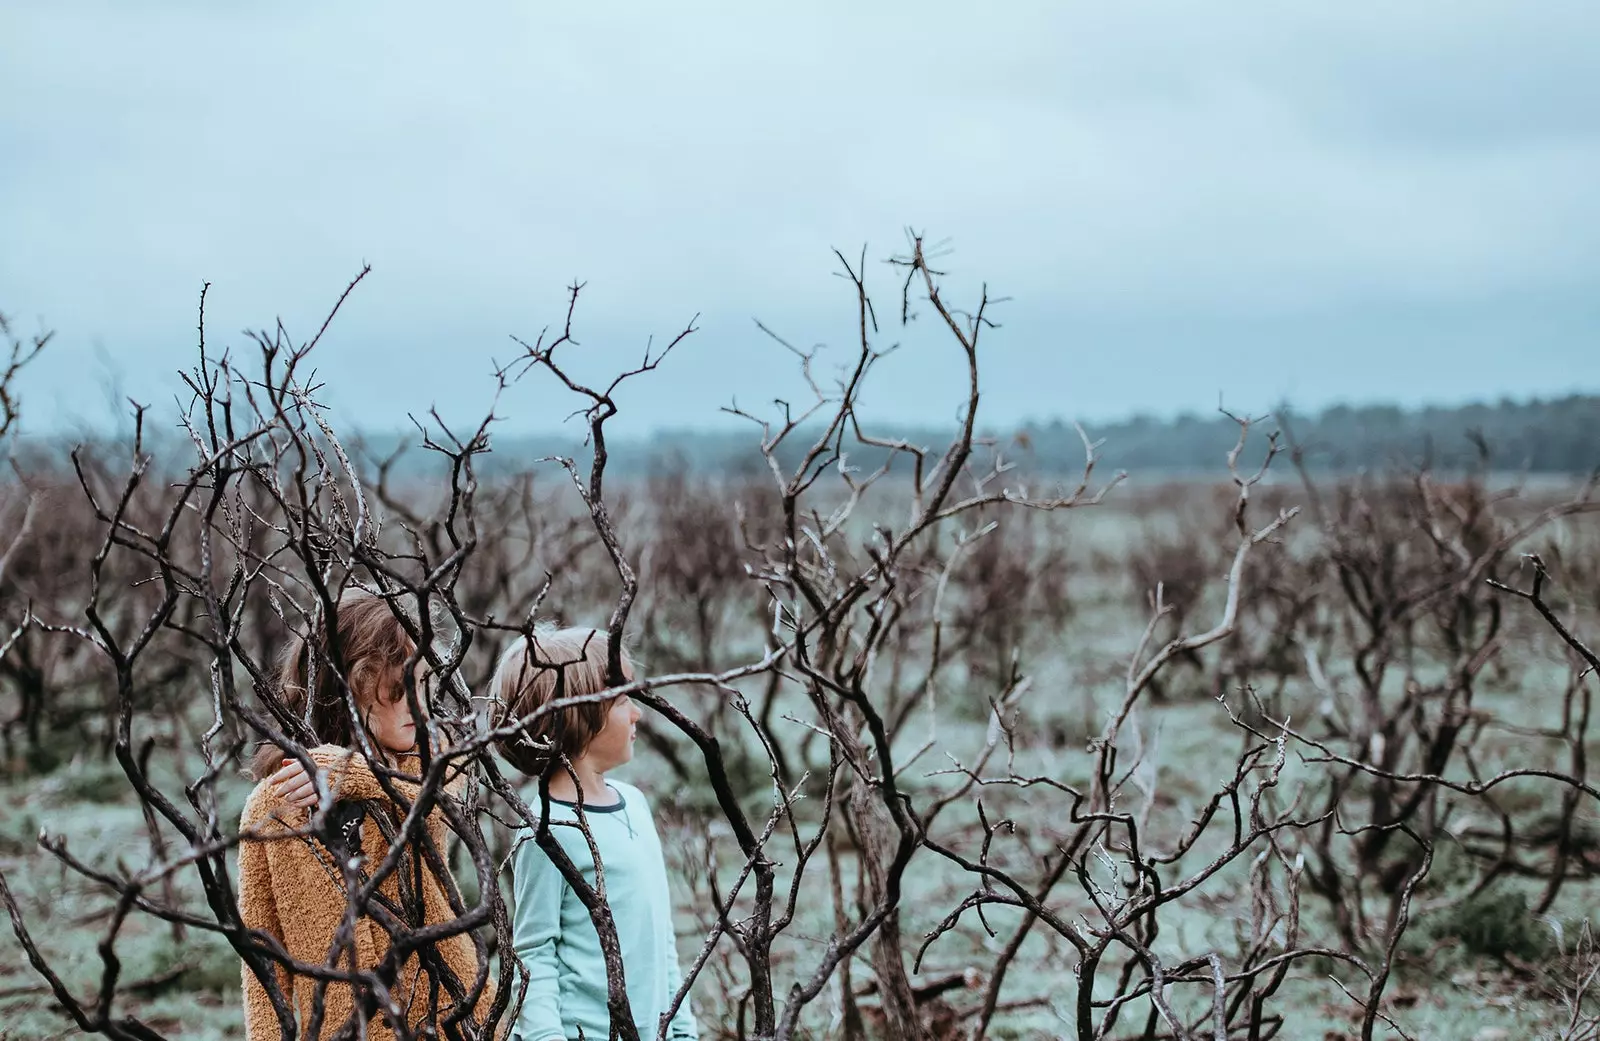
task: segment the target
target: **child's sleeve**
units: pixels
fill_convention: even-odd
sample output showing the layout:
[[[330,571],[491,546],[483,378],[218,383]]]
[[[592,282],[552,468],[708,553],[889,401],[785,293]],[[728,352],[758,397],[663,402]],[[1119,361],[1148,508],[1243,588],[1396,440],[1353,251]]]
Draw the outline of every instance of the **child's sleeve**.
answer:
[[[283,933],[272,889],[266,850],[261,842],[247,841],[239,845],[239,877],[238,892],[240,916],[243,926],[281,939]],[[249,1041],[265,1041],[280,1037],[280,1026],[270,998],[248,963],[241,960],[245,1034]],[[283,994],[293,1000],[290,976],[280,965],[274,971]]]
[[[668,1002],[682,984],[682,974],[677,954],[677,940],[674,926],[670,884],[666,876],[664,856],[659,859],[662,874],[657,891],[664,894],[666,904],[659,918],[662,923],[660,945],[664,955],[664,971],[667,983]],[[670,1041],[698,1041],[698,1025],[691,1008],[690,995],[686,993],[676,1012],[668,1024],[667,1037]],[[656,828],[652,809],[649,816],[651,830],[655,833],[655,842],[658,852],[661,848],[659,832]]]
[[[698,1041],[698,1026],[691,1009],[690,996],[686,994],[668,1025],[667,1038],[671,1041]],[[666,969],[670,995],[675,995],[683,981],[676,950],[676,936],[668,912],[665,929]]]
[[[521,831],[518,836],[519,844],[513,859],[514,904],[512,926],[514,952],[529,974],[528,986],[511,1035],[521,1041],[566,1041],[560,1004],[557,946],[561,925],[561,910],[565,881],[529,832]]]

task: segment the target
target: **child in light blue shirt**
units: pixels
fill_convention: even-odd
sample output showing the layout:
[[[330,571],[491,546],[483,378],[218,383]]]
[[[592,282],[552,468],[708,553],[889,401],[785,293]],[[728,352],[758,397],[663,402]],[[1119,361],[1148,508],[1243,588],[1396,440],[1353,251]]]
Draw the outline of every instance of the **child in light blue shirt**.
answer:
[[[506,760],[529,777],[540,778],[554,756],[565,754],[573,772],[558,764],[550,778],[549,829],[592,888],[597,885],[596,859],[577,821],[580,804],[604,877],[605,895],[618,936],[630,1008],[641,1038],[653,1038],[681,983],[664,858],[650,807],[642,791],[604,774],[631,760],[639,709],[625,696],[608,701],[577,705],[542,716],[499,748]],[[529,975],[528,987],[510,1035],[513,1041],[569,1041],[610,1037],[606,965],[590,914],[528,829],[520,830],[513,858],[513,948]],[[492,683],[500,721],[525,716],[556,697],[578,696],[605,690],[607,634],[586,628],[535,633],[532,643],[519,638],[502,658]],[[667,1025],[666,1037],[675,1041],[699,1041],[687,995]],[[538,813],[537,790],[525,801]]]

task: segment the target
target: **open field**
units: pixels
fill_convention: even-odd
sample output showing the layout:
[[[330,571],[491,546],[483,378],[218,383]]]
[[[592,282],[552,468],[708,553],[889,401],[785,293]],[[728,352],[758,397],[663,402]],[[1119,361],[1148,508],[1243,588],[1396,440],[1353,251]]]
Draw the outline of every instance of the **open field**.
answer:
[[[1120,701],[1158,580],[1175,615],[1156,624],[1195,629],[1223,609],[1230,488],[1194,483],[1123,488],[1102,506],[1006,518],[947,570],[939,679],[907,713],[892,743],[902,790],[916,807],[959,793],[928,836],[965,856],[977,856],[987,822],[1011,822],[993,835],[992,864],[1019,877],[1034,877],[1072,833],[1065,791],[1094,785],[1092,742]],[[1585,798],[1563,817],[1563,787],[1541,777],[1502,782],[1489,798],[1453,800],[1433,810],[1432,865],[1410,898],[1411,925],[1394,951],[1383,1011],[1413,1038],[1567,1037],[1574,1013],[1561,999],[1585,964],[1579,945],[1595,904],[1596,803]],[[1170,847],[1234,775],[1251,737],[1228,714],[1334,727],[1357,712],[1351,622],[1335,584],[1300,590],[1328,536],[1307,525],[1262,550],[1236,634],[1171,665],[1123,727],[1129,805],[1151,847]],[[99,943],[116,897],[34,845],[40,832],[66,840],[72,855],[115,875],[151,862],[150,830],[110,751],[103,722],[57,705],[34,741],[11,725],[0,865],[40,950],[74,994],[87,1001],[103,977]],[[760,596],[695,556],[737,549],[688,537],[758,491],[682,478],[620,488],[628,531],[647,531],[633,641],[646,672],[723,669],[761,652]],[[1574,747],[1561,728],[1571,680],[1565,644],[1526,604],[1506,602],[1486,660],[1474,666],[1468,745],[1441,773],[1459,778],[1569,766]],[[117,1009],[174,1038],[240,1037],[238,956],[217,936],[135,914],[120,932]],[[710,877],[726,895],[743,865],[690,745],[656,718],[626,778],[652,793],[663,816],[680,910],[680,947],[686,962],[715,921]],[[1203,950],[1237,959],[1261,929],[1260,854],[1232,858],[1164,912],[1148,949],[1170,965]],[[1059,935],[1037,927],[1018,943],[986,1037],[1073,1036],[1076,950]],[[857,836],[839,833],[828,864],[803,876],[795,920],[772,947],[779,988],[807,976],[869,882]],[[926,1006],[934,1032],[961,1029],[1021,917],[1015,906],[968,913],[931,943],[913,982],[970,974],[938,998],[952,1019]],[[829,761],[803,690],[758,676],[740,682],[772,738],[782,753],[800,830],[817,827]],[[1363,991],[1349,967],[1323,959],[1292,974],[1272,998],[1281,1037],[1357,1037],[1363,1008],[1331,979]],[[1525,545],[1561,562],[1561,613],[1578,632],[1595,632],[1598,598],[1582,584],[1600,562],[1600,517],[1584,512],[1549,521]],[[138,721],[135,739],[155,738],[151,777],[171,793],[200,772],[193,741],[210,716],[203,689],[188,682],[165,692],[168,709]],[[922,943],[975,888],[971,873],[921,852],[905,877],[897,925],[908,968]],[[8,934],[0,964],[0,1037],[70,1037],[76,1032]],[[1306,877],[1296,929],[1315,946],[1339,947],[1342,927],[1357,947],[1380,938],[1386,900],[1381,877],[1362,897],[1318,895]],[[716,688],[692,685],[672,698],[722,737],[745,804],[758,814],[773,801],[755,746]],[[1451,685],[1451,634],[1421,619],[1378,692],[1387,700]],[[747,976],[725,940],[692,991],[707,1035],[737,1037]],[[608,597],[595,547],[561,544],[571,565],[549,597],[548,611],[569,621],[596,620]],[[1327,768],[1308,747],[1290,747],[1275,783],[1285,806],[1327,797]],[[922,632],[887,648],[876,682],[888,705],[900,704],[929,651]],[[1401,850],[1381,851],[1364,870],[1352,836],[1320,839],[1337,872],[1353,879],[1416,866]],[[839,975],[801,1021],[808,1036],[837,1036],[843,1023]],[[1088,891],[1069,881],[1050,891],[1045,904],[1065,919],[1096,913]],[[863,947],[852,972],[856,1009],[873,1035],[873,959]],[[1135,1001],[1112,1037],[1159,1036],[1149,1001]],[[1512,519],[1533,513],[1571,490],[1544,486],[1498,508]],[[1184,856],[1184,870],[1228,849],[1229,826],[1215,827]],[[1283,854],[1316,865],[1320,841],[1311,827],[1285,835]],[[229,774],[216,787],[220,818],[235,820],[248,784]],[[1381,785],[1358,777],[1341,798],[1353,824]],[[1118,885],[1115,841],[1088,860],[1107,892]],[[180,871],[163,899],[203,911],[199,887]],[[1564,881],[1550,885],[1551,834],[1566,819]],[[1209,995],[1197,985],[1174,991],[1173,1004],[1203,1014]],[[1272,636],[1293,624],[1294,661],[1273,659]],[[979,762],[988,747],[984,779],[1007,782],[971,786],[955,768]],[[1503,852],[1492,848],[1498,814],[1515,836]],[[796,861],[778,852],[777,883],[787,890]],[[464,675],[479,683],[491,654],[483,647]],[[1108,1000],[1119,992],[1115,974],[1103,971],[1097,985]],[[562,529],[552,502],[540,539]],[[547,566],[536,552],[520,565],[529,575]],[[505,828],[490,827],[491,843],[504,852]],[[1600,754],[1595,737],[1582,733],[1582,750]],[[1373,1036],[1404,1036],[1380,1020]],[[179,840],[160,828],[168,856]],[[14,693],[6,715],[22,719]]]

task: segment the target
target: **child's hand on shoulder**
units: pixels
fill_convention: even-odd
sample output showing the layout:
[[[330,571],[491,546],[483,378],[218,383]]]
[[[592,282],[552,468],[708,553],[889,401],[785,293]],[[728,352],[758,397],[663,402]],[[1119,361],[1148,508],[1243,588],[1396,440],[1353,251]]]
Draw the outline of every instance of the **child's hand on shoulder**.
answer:
[[[295,808],[312,808],[317,805],[318,797],[313,779],[297,759],[284,759],[282,768],[267,779],[272,786],[273,793],[284,803]]]

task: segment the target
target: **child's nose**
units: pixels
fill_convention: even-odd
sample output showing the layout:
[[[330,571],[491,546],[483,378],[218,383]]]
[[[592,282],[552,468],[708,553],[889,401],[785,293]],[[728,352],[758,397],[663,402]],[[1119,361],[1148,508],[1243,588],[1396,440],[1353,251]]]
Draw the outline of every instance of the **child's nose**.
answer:
[[[642,712],[639,708],[637,704],[630,699],[629,708],[630,717],[633,723],[637,723],[642,716]]]

